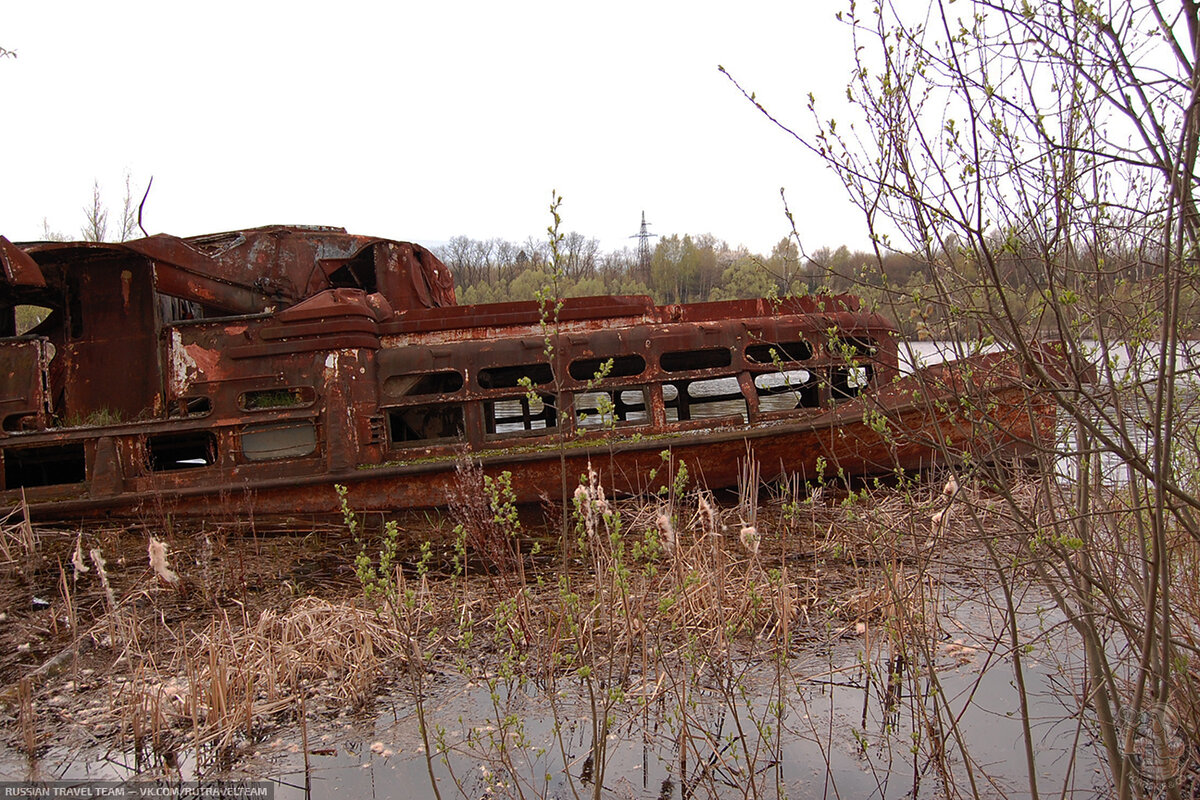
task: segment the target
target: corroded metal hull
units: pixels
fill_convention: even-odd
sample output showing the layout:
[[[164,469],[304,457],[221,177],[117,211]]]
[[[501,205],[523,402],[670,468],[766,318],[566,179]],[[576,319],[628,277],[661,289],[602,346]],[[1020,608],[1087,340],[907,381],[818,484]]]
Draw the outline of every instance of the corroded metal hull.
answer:
[[[457,307],[448,270],[420,246],[348,235],[335,229],[270,228],[187,240],[159,237],[123,245],[11,244],[1,238],[8,338],[0,338],[0,501],[43,519],[206,517],[229,515],[324,515],[338,512],[337,483],[349,488],[355,508],[389,510],[445,506],[462,489],[455,468],[469,458],[493,475],[509,471],[518,501],[560,501],[590,466],[613,492],[642,493],[664,480],[664,454],[710,488],[735,485],[747,459],[757,461],[762,478],[892,474],[965,459],[992,460],[1028,455],[1053,435],[1053,407],[1013,356],[985,355],[900,376],[893,327],[849,296],[655,306],[645,297],[584,298],[552,307],[529,303]],[[28,303],[49,310],[49,317],[25,331],[19,328],[18,308]]]

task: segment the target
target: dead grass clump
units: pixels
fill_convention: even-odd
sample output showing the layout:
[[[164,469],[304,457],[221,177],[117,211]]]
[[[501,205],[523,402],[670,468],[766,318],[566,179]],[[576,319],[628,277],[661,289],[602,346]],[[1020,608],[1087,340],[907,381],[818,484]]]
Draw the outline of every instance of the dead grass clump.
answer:
[[[941,634],[938,623],[937,601],[939,597],[939,582],[930,572],[921,574],[909,569],[902,563],[895,563],[872,571],[864,587],[844,594],[837,601],[840,617],[855,624],[855,630],[861,632],[869,624],[881,627],[894,644],[930,643],[939,639]]]
[[[960,485],[953,473],[944,480],[938,478],[901,488],[878,486],[838,493],[820,489],[804,500],[783,498],[781,514],[784,525],[794,531],[807,526],[812,530],[814,557],[859,563],[924,562],[946,548],[976,542],[981,529],[999,541],[1024,529],[1020,513],[1013,513],[1009,502],[987,488],[974,483]],[[1039,486],[1033,477],[1015,480],[1004,490],[1021,511],[1035,508]]]
[[[663,622],[671,629],[695,638],[714,652],[727,650],[740,637],[771,644],[782,632],[790,629],[798,617],[808,618],[808,611],[815,599],[811,582],[790,581],[785,571],[768,574],[752,565],[748,559],[732,560],[721,570],[713,569],[713,563],[697,559],[680,572],[667,573],[657,589],[666,602],[659,604]],[[680,560],[687,565],[687,553]]]
[[[194,748],[204,763],[206,756],[227,753],[241,741],[252,741],[285,712],[295,712],[302,696],[320,696],[329,707],[362,706],[371,698],[371,688],[382,672],[401,652],[398,636],[370,611],[351,605],[306,596],[284,612],[264,611],[254,625],[244,628],[226,618],[212,621],[208,629],[193,636],[177,650],[172,666],[162,670],[148,657],[127,677],[114,682],[109,712],[123,739],[138,752],[147,750],[161,757],[187,747]]]
[[[332,682],[323,688],[334,702],[360,705],[368,699],[371,686],[386,664],[393,662],[406,650],[396,631],[373,612],[349,604],[334,602],[315,597],[298,599],[287,612],[264,611],[253,628],[229,639],[229,656],[241,653],[259,675],[268,680],[268,696],[280,694],[280,686],[291,692],[299,691],[305,682]]]
[[[946,511],[942,498],[923,486],[919,493],[904,493],[871,489],[852,492],[839,501],[818,507],[814,517],[824,530],[817,543],[817,555],[823,557],[844,558],[850,561],[886,562],[916,558],[934,539],[931,530],[931,522],[939,534],[942,529],[934,519]]]
[[[0,518],[0,566],[9,566],[28,563],[33,557],[37,548],[37,536],[28,518],[24,503]]]
[[[209,698],[200,710],[206,718],[216,711],[216,718],[207,721],[219,723],[231,708],[259,698],[270,706],[280,701],[291,702],[298,693],[318,689],[331,705],[363,705],[369,697],[371,688],[385,664],[396,658],[401,651],[397,634],[372,612],[353,605],[312,597],[299,598],[287,611],[264,610],[252,627],[237,628],[227,620],[196,636],[179,655],[193,679],[193,685],[201,687]],[[241,698],[226,699],[226,687],[244,687]]]

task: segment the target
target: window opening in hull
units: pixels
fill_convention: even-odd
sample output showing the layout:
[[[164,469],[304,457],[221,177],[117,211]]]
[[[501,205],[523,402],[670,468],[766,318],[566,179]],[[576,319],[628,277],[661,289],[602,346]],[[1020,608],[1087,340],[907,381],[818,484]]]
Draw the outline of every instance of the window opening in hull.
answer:
[[[580,427],[595,428],[626,424],[641,424],[649,421],[647,395],[645,387],[625,387],[600,391],[577,393],[574,399],[576,425]]]
[[[800,408],[815,408],[820,406],[820,386],[815,374],[807,370],[791,370],[783,372],[764,373],[755,376],[754,382],[759,398],[759,408],[760,412],[782,411]]]
[[[375,266],[374,245],[368,247],[328,275],[328,284],[330,288],[346,288],[361,289],[369,294],[377,291],[377,283]]]
[[[867,364],[862,366],[854,366],[834,367],[831,373],[831,392],[835,403],[860,396],[869,385],[873,374],[873,368]]]
[[[257,426],[245,429],[241,434],[242,454],[249,461],[261,461],[304,457],[316,451],[316,436],[315,425],[309,421],[299,423]]]
[[[86,480],[86,459],[84,446],[81,442],[68,444],[22,448],[10,448],[3,451],[6,489],[81,483]]]
[[[146,444],[149,467],[151,471],[167,471],[203,467],[215,464],[217,450],[215,436],[209,432],[191,432],[183,434],[157,435],[147,437]]]
[[[311,387],[289,387],[272,389],[247,391],[241,394],[238,399],[239,408],[244,411],[262,411],[286,408],[303,407],[310,405],[315,401],[315,390]]]
[[[727,367],[732,364],[732,354],[730,348],[710,348],[694,350],[668,352],[661,355],[660,360],[660,365],[663,370],[670,372],[680,372]]]
[[[433,404],[426,405],[387,409],[389,441],[394,444],[424,442],[460,438],[465,430],[463,406],[459,405]]]
[[[557,424],[557,416],[551,395],[534,395],[502,400],[488,401],[484,404],[484,413],[485,429],[488,434],[516,434],[532,431],[552,430]]]
[[[722,377],[692,381],[684,381],[664,385],[664,402],[668,421],[740,416],[743,422],[748,422],[748,405],[735,376]]]
[[[643,373],[646,367],[646,361],[639,355],[623,355],[610,358],[593,358],[576,360],[571,363],[568,371],[571,378],[578,381],[588,381],[593,380],[607,362],[611,360],[612,364],[604,378],[634,377]]]
[[[745,351],[747,359],[752,362],[762,364],[772,364],[778,362],[788,363],[809,360],[813,355],[813,348],[807,341],[800,341],[786,342],[771,344],[756,344],[747,346]]]
[[[443,395],[457,392],[463,388],[464,382],[462,374],[456,371],[442,371],[433,373],[414,375],[393,375],[386,378],[383,385],[383,392],[386,397],[398,400],[405,397],[432,395]]]
[[[477,379],[481,389],[515,388],[522,385],[523,379],[527,379],[534,385],[542,385],[550,383],[554,380],[552,368],[547,362],[521,365],[484,368],[479,371]]]

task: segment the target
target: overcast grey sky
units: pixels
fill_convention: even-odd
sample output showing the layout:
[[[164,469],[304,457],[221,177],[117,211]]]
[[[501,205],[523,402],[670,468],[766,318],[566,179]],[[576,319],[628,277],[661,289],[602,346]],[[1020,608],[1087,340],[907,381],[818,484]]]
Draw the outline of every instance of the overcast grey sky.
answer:
[[[706,233],[765,252],[788,231],[778,191],[785,186],[807,248],[867,241],[860,216],[848,205],[840,185],[818,160],[761,116],[717,69],[722,64],[783,119],[808,127],[807,92],[834,108],[842,95],[849,66],[849,33],[834,17],[841,0],[798,2],[398,2],[58,2],[7,2],[0,42],[19,58],[0,60],[0,82],[6,103],[0,232],[16,241],[40,238],[44,224],[76,237],[96,178],[116,217],[127,169],[139,187],[155,176],[144,219],[147,231],[188,235],[275,223],[342,225],[351,231],[435,244],[456,235],[515,240],[545,236],[552,189],[563,195],[564,228],[598,238],[605,250],[630,245],[644,209],[654,233]]]

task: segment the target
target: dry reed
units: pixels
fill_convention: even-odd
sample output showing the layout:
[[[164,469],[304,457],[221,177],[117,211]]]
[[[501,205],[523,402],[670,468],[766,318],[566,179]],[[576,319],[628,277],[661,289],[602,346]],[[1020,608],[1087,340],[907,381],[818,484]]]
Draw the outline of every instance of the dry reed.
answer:
[[[22,503],[0,518],[0,565],[28,564],[37,550],[38,537],[29,520],[26,506]]]
[[[329,710],[365,704],[376,681],[400,658],[401,642],[372,612],[351,605],[309,597],[298,600],[284,612],[266,611],[249,627],[223,616],[180,644],[170,660],[161,666],[151,653],[141,652],[129,674],[116,676],[110,686],[106,712],[92,722],[99,729],[111,728],[136,754],[152,756],[155,763],[173,762],[179,749],[194,749],[198,768],[226,763],[243,743],[255,741],[261,733],[293,716],[299,700],[307,694],[320,695]]]
[[[26,754],[31,760],[36,758],[38,743],[36,712],[34,708],[32,687],[29,678],[22,678],[18,685],[18,724],[21,734],[21,741]]]

